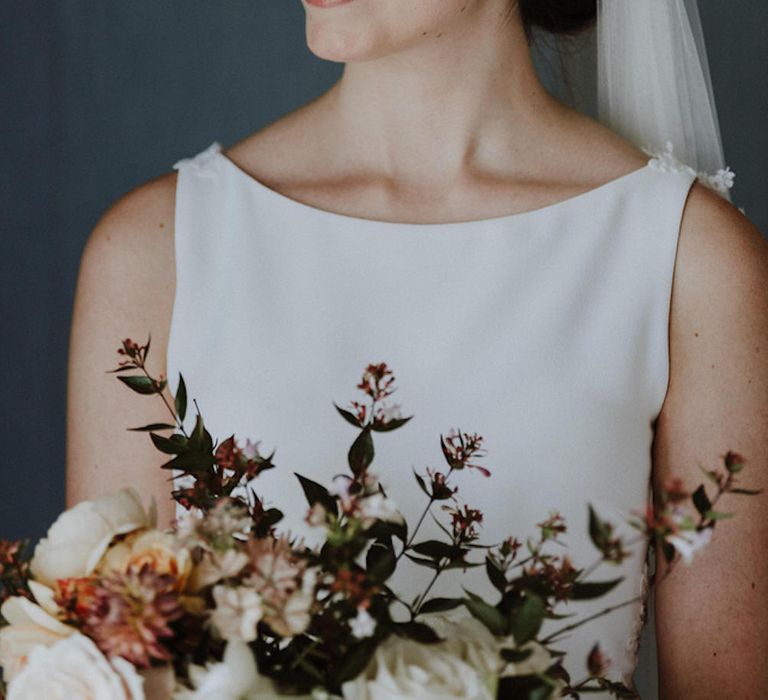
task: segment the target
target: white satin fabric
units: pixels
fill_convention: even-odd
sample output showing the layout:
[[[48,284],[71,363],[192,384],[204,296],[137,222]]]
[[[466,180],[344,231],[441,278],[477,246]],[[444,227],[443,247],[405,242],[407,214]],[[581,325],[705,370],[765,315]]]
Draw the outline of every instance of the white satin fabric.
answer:
[[[315,208],[274,191],[235,166],[215,142],[195,156],[178,161],[175,226],[176,292],[167,357],[167,375],[174,392],[181,372],[214,437],[260,440],[265,455],[275,449],[276,468],[258,477],[258,491],[267,504],[285,511],[283,527],[314,542],[319,534],[305,523],[306,506],[294,471],[325,484],[346,468],[346,453],[357,432],[332,407],[366,398],[355,387],[368,363],[387,362],[394,371],[398,391],[391,397],[412,420],[396,432],[375,435],[375,471],[412,526],[426,504],[411,471],[445,467],[438,440],[452,428],[484,435],[490,479],[474,471],[457,475],[462,499],[484,513],[483,541],[498,542],[510,535],[529,537],[552,510],[559,510],[568,521],[567,540],[575,565],[589,566],[597,555],[587,536],[587,503],[630,534],[622,519],[643,508],[648,495],[653,427],[667,390],[669,305],[680,220],[695,175],[684,169],[664,168],[658,159],[587,192],[532,211],[460,223],[408,224],[356,218]],[[611,675],[631,683],[643,607],[636,603],[575,632],[558,646],[575,654],[568,663],[575,678],[584,676],[584,654],[597,639],[612,662]],[[646,569],[642,551],[619,569],[597,570],[594,580],[624,575],[626,580],[603,600],[571,606],[569,612],[586,614],[640,594]],[[425,587],[431,571],[407,564],[393,584],[408,600]],[[468,571],[464,586],[494,599],[480,568]],[[437,580],[434,595],[461,595],[454,571]],[[419,540],[439,534],[429,518]]]

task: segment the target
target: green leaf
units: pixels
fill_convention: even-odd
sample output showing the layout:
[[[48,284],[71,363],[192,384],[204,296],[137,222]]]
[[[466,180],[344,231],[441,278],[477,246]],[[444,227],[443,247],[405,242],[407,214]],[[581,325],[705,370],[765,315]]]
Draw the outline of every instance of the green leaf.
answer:
[[[518,646],[534,638],[541,627],[546,610],[544,600],[535,594],[527,593],[526,598],[522,604],[510,612],[510,630]]]
[[[507,587],[507,581],[504,572],[502,572],[490,557],[486,557],[485,564],[486,568],[486,572],[491,583],[499,592],[504,593]]]
[[[442,641],[438,634],[434,630],[433,628],[426,624],[421,622],[411,621],[412,622],[399,623],[394,625],[393,630],[398,636],[402,636],[424,644],[436,643]]]
[[[708,510],[704,515],[705,518],[712,520],[720,520],[727,519],[733,517],[736,513],[731,513],[721,512],[713,510]]]
[[[165,429],[175,429],[177,426],[165,423],[154,423],[145,426],[134,428],[130,428],[127,430],[134,431],[151,431]]]
[[[210,434],[205,428],[203,419],[201,415],[197,414],[194,428],[189,440],[190,449],[197,451],[209,453],[213,451],[213,442]]]
[[[194,452],[187,452],[177,456],[176,458],[163,464],[161,468],[166,469],[173,469],[183,471],[192,474],[208,472],[215,462],[212,456]]]
[[[368,666],[369,661],[380,641],[374,637],[369,637],[356,642],[339,661],[338,682],[340,684],[348,680],[352,680],[362,673],[364,669]]]
[[[374,447],[370,429],[367,425],[360,433],[353,443],[348,453],[348,460],[351,471],[356,477],[359,476],[366,470],[373,460],[374,454]]]
[[[697,488],[692,497],[693,502],[697,510],[701,515],[705,515],[713,507],[707,495],[703,484]]]
[[[700,462],[698,465],[699,468],[710,481],[719,486],[719,479],[715,471],[706,469]]]
[[[542,678],[532,674],[527,675],[501,677],[499,680],[497,697],[502,700],[549,700],[554,697],[552,686]]]
[[[508,629],[507,621],[501,611],[482,600],[474,597],[464,599],[464,605],[472,615],[485,625],[488,630],[495,636],[502,636],[506,634]]]
[[[438,561],[446,558],[452,560],[456,558],[461,553],[461,549],[454,545],[437,540],[428,540],[414,545],[410,548],[416,553]]]
[[[420,606],[419,613],[423,614],[445,612],[456,608],[463,604],[463,599],[459,598],[452,598],[436,597],[426,601]]]
[[[379,539],[383,537],[392,536],[396,537],[404,543],[407,541],[407,526],[404,521],[401,523],[397,522],[377,521],[365,532],[370,539]]]
[[[479,567],[484,565],[483,562],[469,562],[460,558],[456,560],[449,563],[443,567],[444,570],[459,569],[465,569]]]
[[[179,421],[183,422],[186,414],[187,404],[187,395],[186,386],[182,374],[179,372],[179,381],[175,398],[175,409]]]
[[[359,422],[355,414],[347,410],[340,407],[333,402],[334,406],[340,414],[345,420],[354,426],[358,428],[362,427]]]
[[[369,574],[373,577],[380,581],[385,581],[391,576],[395,569],[396,563],[396,557],[391,544],[384,541],[375,541],[369,548],[366,557],[366,567]]]
[[[500,653],[502,658],[506,661],[514,663],[519,663],[525,660],[533,653],[533,649],[524,649],[502,648]]]
[[[131,376],[118,376],[117,378],[138,394],[148,395],[158,393],[159,392],[153,380],[149,377],[143,376]],[[163,382],[160,382],[160,390],[162,390]]]
[[[437,570],[438,566],[437,562],[433,560],[414,556],[408,553],[404,555],[410,560],[415,563],[419,565],[424,566],[433,570]]]
[[[589,535],[591,540],[597,549],[603,552],[610,537],[610,526],[598,516],[590,503],[589,508]]]
[[[336,517],[338,513],[336,500],[328,491],[324,486],[297,473],[294,473],[300,482],[306,498],[311,507],[317,502],[327,511]]]
[[[187,450],[187,439],[182,435],[176,434],[168,438],[150,432],[150,436],[156,448],[166,454],[179,454]]]
[[[576,582],[572,588],[571,598],[575,600],[586,600],[601,597],[611,590],[623,580],[623,578],[618,578],[609,581],[593,582]]]
[[[413,416],[408,417],[393,419],[386,423],[382,423],[375,418],[372,424],[372,430],[379,432],[386,432],[397,429],[409,421]]]
[[[427,496],[427,497],[432,498],[432,495],[427,488],[425,482],[424,478],[420,475],[414,470],[414,475],[417,482],[420,488]]]
[[[255,528],[255,533],[256,537],[263,538],[267,536],[268,530],[284,518],[283,513],[279,510],[275,508],[270,508],[265,511]]]

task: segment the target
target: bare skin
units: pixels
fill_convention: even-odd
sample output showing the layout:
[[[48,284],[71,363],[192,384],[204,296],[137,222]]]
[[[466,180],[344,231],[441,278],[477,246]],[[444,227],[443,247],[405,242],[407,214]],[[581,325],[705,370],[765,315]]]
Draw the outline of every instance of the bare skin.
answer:
[[[308,46],[320,57],[345,63],[343,76],[329,91],[228,148],[226,155],[251,176],[288,197],[319,208],[363,218],[416,223],[473,220],[537,209],[589,190],[645,165],[645,153],[591,119],[563,106],[546,93],[534,72],[518,15],[504,22],[509,0],[356,0],[333,8],[306,6]],[[768,244],[754,224],[719,196],[696,182],[692,188],[682,220],[670,312],[670,383],[653,442],[653,475],[658,484],[674,473],[693,487],[702,481],[697,462],[714,467],[726,449],[734,449],[749,459],[749,486],[768,489],[768,365]],[[128,336],[142,343],[151,330],[150,371],[163,374],[175,285],[173,243],[175,171],[128,191],[103,215],[86,243],[78,280],[70,347],[67,448],[67,500],[70,505],[129,484],[158,499],[160,520],[169,523],[174,513],[166,475],[157,467],[163,459],[145,436],[122,428],[169,418],[161,402],[131,394],[103,371],[115,365],[119,340]],[[738,516],[724,525],[692,569],[678,568],[656,593],[661,699],[756,698],[768,684],[768,571],[761,554],[768,550],[768,525],[762,496],[721,505],[738,509]]]

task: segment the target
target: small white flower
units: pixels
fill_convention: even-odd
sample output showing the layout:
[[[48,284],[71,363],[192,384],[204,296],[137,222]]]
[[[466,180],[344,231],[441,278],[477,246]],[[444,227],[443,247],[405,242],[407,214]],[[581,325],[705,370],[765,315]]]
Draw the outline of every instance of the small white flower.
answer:
[[[391,499],[387,498],[381,493],[375,493],[360,500],[359,504],[360,516],[365,520],[378,520],[394,522],[403,522],[403,515],[398,511],[396,504]]]
[[[259,594],[252,588],[245,586],[230,587],[219,584],[215,586],[212,591],[216,606],[215,610],[211,614],[211,621],[218,631],[222,638],[228,641],[238,641],[249,642],[256,638],[256,626],[263,616],[262,600]]]
[[[306,630],[310,622],[310,613],[314,600],[312,595],[302,589],[292,593],[278,612],[271,615],[265,620],[276,633],[284,637],[292,637],[302,633]]]
[[[382,405],[380,408],[380,416],[383,422],[388,422],[395,419],[401,419],[402,417],[400,410],[401,406],[400,404],[394,404],[390,405]]]
[[[188,585],[189,590],[198,591],[204,587],[215,583],[222,579],[237,576],[248,562],[248,557],[244,552],[231,549],[221,551],[205,551],[202,558],[193,568]]]
[[[667,536],[666,540],[670,544],[679,552],[685,564],[689,565],[693,558],[694,553],[704,547],[710,541],[712,534],[712,528],[705,528],[701,530],[690,531],[683,534]]]
[[[376,627],[376,621],[368,612],[365,608],[359,607],[358,609],[357,616],[349,622],[351,631],[354,637],[360,639],[372,636],[374,634]]]
[[[349,495],[349,488],[352,482],[351,478],[344,475],[336,475],[333,479],[331,484],[327,489],[330,494],[339,498],[343,498]]]

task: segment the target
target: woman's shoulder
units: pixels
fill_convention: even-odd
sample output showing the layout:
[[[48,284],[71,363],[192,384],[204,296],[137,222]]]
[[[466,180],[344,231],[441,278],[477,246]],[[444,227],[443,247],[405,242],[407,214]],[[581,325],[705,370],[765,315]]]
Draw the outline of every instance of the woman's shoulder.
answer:
[[[85,243],[82,254],[81,265],[108,268],[114,285],[122,281],[128,286],[144,285],[150,295],[160,295],[173,290],[175,197],[177,176],[176,171],[171,171],[142,182],[124,193],[106,207],[97,220]]]
[[[175,288],[174,217],[176,172],[166,173],[141,183],[114,200],[102,213],[86,240],[81,254],[75,301],[75,323],[92,323],[107,327],[118,324],[121,332],[135,333],[133,337],[145,336],[147,327],[152,329],[152,343],[160,357],[167,335]]]
[[[711,188],[696,179],[690,188],[683,210],[680,226],[675,275],[678,305],[682,313],[716,313],[720,304],[735,304],[731,311],[740,308],[744,312],[748,311],[750,299],[757,288],[768,290],[768,240],[755,224],[736,206]],[[738,296],[748,305],[736,304]]]

